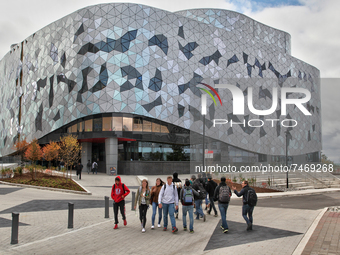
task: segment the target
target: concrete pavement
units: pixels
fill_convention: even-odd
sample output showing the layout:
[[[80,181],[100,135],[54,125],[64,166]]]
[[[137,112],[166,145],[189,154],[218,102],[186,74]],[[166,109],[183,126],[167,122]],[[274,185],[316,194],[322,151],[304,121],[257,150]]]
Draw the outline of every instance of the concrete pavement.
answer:
[[[135,212],[131,210],[131,194],[126,199],[126,209],[128,225],[124,227],[121,221],[118,230],[113,230],[113,218],[112,201],[110,201],[110,219],[104,219],[104,196],[110,196],[111,188],[115,177],[102,174],[94,175],[83,172],[80,183],[92,192],[92,196],[15,187],[6,185],[0,185],[0,254],[113,254],[145,254],[158,252],[164,254],[223,254],[231,252],[237,254],[292,254],[316,218],[325,207],[340,205],[340,189],[317,190],[289,192],[279,194],[259,194],[260,200],[254,212],[254,232],[247,232],[245,223],[241,215],[241,199],[233,196],[228,211],[229,234],[223,234],[219,228],[221,218],[207,215],[207,221],[196,220],[194,224],[195,234],[190,234],[183,230],[181,212],[176,224],[180,231],[176,235],[168,231],[162,231],[161,228],[150,230],[152,209],[148,209],[146,229],[147,233],[141,233],[139,220]],[[21,224],[19,228],[19,244],[10,246],[11,228],[11,211],[18,211]],[[67,202],[74,202],[75,208],[74,229],[67,229]],[[132,191],[136,191],[138,184],[136,176],[122,176],[122,180]],[[152,186],[158,176],[147,176]],[[180,175],[181,180],[190,176]],[[338,233],[336,227],[331,234]],[[160,176],[165,181],[167,176]],[[340,251],[337,246],[338,255]]]

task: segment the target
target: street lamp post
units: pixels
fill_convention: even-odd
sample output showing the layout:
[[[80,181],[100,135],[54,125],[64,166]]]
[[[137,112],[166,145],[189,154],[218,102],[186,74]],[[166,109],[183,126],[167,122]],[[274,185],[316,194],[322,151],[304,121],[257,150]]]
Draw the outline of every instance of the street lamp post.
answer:
[[[204,114],[203,117],[203,172],[205,172],[205,119],[206,119]]]
[[[203,162],[202,160],[203,164],[203,168],[202,171],[204,171],[205,165],[205,124],[206,106],[205,108],[206,104],[206,94],[202,94],[201,97],[201,107],[202,107],[201,111],[203,118]]]
[[[286,148],[285,155],[286,153],[285,160],[286,162],[285,163],[287,168],[286,171],[287,169],[286,174],[286,187],[288,190],[289,186],[288,171],[288,139],[287,141],[289,131],[287,130],[285,131],[285,135],[286,143],[285,141]]]

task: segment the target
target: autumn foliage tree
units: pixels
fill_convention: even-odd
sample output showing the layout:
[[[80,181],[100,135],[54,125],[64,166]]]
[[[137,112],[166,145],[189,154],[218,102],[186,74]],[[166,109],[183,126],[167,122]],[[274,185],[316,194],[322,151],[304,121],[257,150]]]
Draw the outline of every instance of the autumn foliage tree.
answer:
[[[34,166],[34,175],[32,172],[32,178],[33,180],[36,176],[36,161],[40,160],[42,158],[43,154],[43,153],[40,146],[39,145],[37,139],[34,139],[28,146],[26,151],[25,152],[25,158],[32,161]]]
[[[20,155],[21,164],[22,163],[24,158],[25,152],[29,144],[26,139],[25,137],[24,139],[18,140],[16,142],[13,149],[17,151],[16,152]]]
[[[71,166],[75,164],[79,161],[80,157],[81,147],[77,139],[77,136],[71,134],[63,137],[61,137],[59,145],[60,146],[59,153],[59,157],[61,160],[62,158],[65,163],[67,170],[67,176],[68,174]]]
[[[51,164],[51,161],[58,159],[60,147],[57,142],[50,141],[50,143],[46,145],[43,149],[43,156],[45,159],[45,160],[50,162]]]

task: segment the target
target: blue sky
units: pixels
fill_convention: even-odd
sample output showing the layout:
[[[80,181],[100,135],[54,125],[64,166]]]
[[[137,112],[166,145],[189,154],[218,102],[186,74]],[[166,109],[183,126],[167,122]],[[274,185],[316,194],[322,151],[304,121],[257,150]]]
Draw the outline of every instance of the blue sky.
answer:
[[[233,3],[239,9],[236,11],[241,11],[244,7],[245,6],[249,8],[250,6],[251,11],[256,12],[260,11],[266,8],[278,7],[287,6],[302,6],[302,5],[301,1],[295,0],[275,0],[277,1],[269,0],[230,0],[229,2]]]

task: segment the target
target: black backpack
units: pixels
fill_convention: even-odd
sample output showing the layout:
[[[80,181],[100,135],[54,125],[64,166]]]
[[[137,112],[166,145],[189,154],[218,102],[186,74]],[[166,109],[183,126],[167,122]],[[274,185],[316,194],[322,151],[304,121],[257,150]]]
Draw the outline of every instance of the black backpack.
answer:
[[[87,164],[88,167],[91,167],[91,163],[89,161]]]
[[[256,206],[258,198],[257,199],[257,195],[254,189],[250,188],[249,188],[247,192],[246,201],[248,205],[252,206]]]
[[[230,190],[229,186],[225,185],[224,186],[220,186],[219,192],[219,196],[218,201],[222,203],[229,203],[230,201]]]
[[[197,193],[198,191],[200,195],[199,198],[201,199],[205,199],[207,194],[206,190],[204,188],[202,183],[198,183],[198,188]]]

